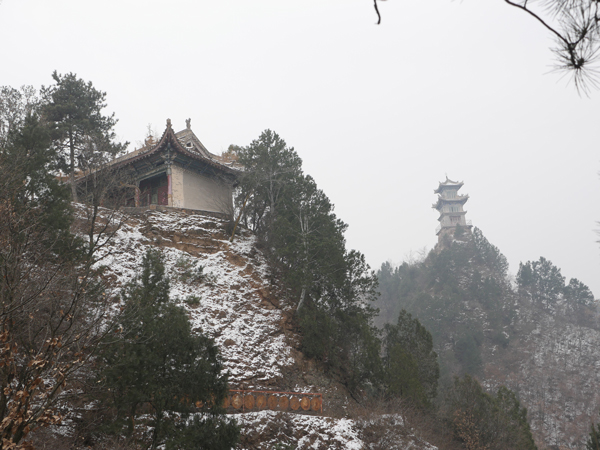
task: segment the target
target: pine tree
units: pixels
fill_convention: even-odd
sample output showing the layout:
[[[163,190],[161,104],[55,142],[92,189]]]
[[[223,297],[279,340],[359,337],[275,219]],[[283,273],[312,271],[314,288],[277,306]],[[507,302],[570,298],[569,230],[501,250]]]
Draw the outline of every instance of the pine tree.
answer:
[[[403,309],[399,315],[396,325],[387,324],[384,329],[383,348],[383,357],[385,369],[385,381],[387,389],[389,395],[409,398],[417,403],[428,405],[435,397],[437,393],[437,386],[439,375],[439,368],[437,360],[437,355],[433,350],[433,342],[431,334],[421,324],[418,319],[414,318]]]
[[[516,450],[537,450],[527,420],[527,410],[522,407],[516,395],[510,390],[505,387],[501,386],[495,395],[486,393],[475,378],[466,375],[462,378],[455,377],[453,386],[447,394],[444,405],[444,410],[447,421],[452,425],[456,439],[464,444],[466,448],[476,450],[482,449],[499,450],[508,448]]]
[[[245,224],[256,231],[266,245],[267,254],[273,267],[279,272],[287,288],[296,297],[298,318],[303,334],[302,349],[309,356],[320,360],[328,371],[336,373],[351,390],[368,380],[373,380],[379,376],[379,341],[371,320],[376,311],[369,305],[376,296],[377,279],[366,263],[363,255],[355,251],[347,251],[344,235],[347,225],[334,214],[333,205],[311,176],[303,174],[299,155],[274,132],[267,130],[248,146],[237,150],[239,162],[245,166],[245,174],[240,183],[240,194],[237,198],[238,208],[246,205],[242,215]]]
[[[585,450],[600,450],[600,423],[596,424],[592,423],[591,425],[591,429],[586,445]]]
[[[75,177],[76,170],[83,170],[91,166],[98,167],[107,160],[123,150],[126,145],[114,144],[115,133],[113,129],[117,121],[113,114],[109,116],[102,115],[102,111],[106,106],[106,93],[100,91],[93,87],[92,83],[80,79],[73,73],[61,75],[55,71],[52,75],[56,85],[42,88],[43,103],[42,112],[45,118],[52,126],[52,139],[62,162],[62,167],[69,175],[69,179],[73,201],[77,202],[78,198]]]
[[[141,274],[124,291],[124,318],[121,324],[119,340],[103,350],[100,359],[102,366],[100,382],[104,391],[111,395],[103,400],[117,410],[117,425],[126,422],[129,435],[135,432],[135,422],[140,411],[151,411],[152,420],[147,425],[152,428],[151,449],[166,444],[168,448],[221,449],[229,448],[237,443],[238,431],[234,421],[224,419],[222,405],[227,392],[227,375],[222,374],[223,366],[218,350],[212,340],[200,334],[192,333],[190,322],[184,309],[174,304],[169,297],[169,281],[166,276],[162,256],[157,250],[149,250],[143,258]]]
[[[302,161],[292,147],[288,147],[285,141],[276,133],[267,129],[255,140],[245,147],[239,148],[237,152],[238,162],[244,166],[245,170],[240,183],[240,190],[237,201],[240,206],[245,201],[246,205],[242,213],[242,220],[245,225],[268,239],[268,232],[276,217],[279,205],[285,193],[293,184],[297,176],[302,173],[301,169]]]
[[[55,178],[55,162],[47,126],[34,114],[26,111],[22,116],[16,115],[0,145],[0,389],[0,438],[3,448],[26,446],[27,435],[40,427],[60,424],[62,418],[57,407],[62,396],[87,375],[84,366],[101,339],[107,302],[100,302],[102,290],[91,260],[84,257],[81,240],[70,233],[73,218],[68,189]]]
[[[565,288],[565,296],[567,300],[577,305],[581,305],[586,306],[593,304],[594,300],[594,296],[589,287],[575,278],[571,278],[568,284]]]
[[[521,406],[516,394],[505,386],[501,386],[496,393],[494,400],[503,424],[503,428],[500,433],[507,444],[507,445],[518,449],[529,450],[535,450],[536,448],[527,418],[527,409]]]
[[[40,120],[36,113],[28,113],[18,128],[13,128],[7,137],[6,143],[0,147],[0,162],[2,190],[3,194],[12,197],[6,206],[11,208],[13,214],[25,217],[30,213],[37,215],[34,223],[38,223],[45,228],[47,237],[43,241],[57,249],[56,239],[60,236],[64,239],[69,239],[72,213],[68,200],[68,193],[64,187],[56,178],[55,153],[49,148],[50,144],[49,130]],[[22,224],[29,227],[32,223]]]
[[[565,278],[561,273],[560,269],[544,257],[540,257],[539,261],[529,261],[524,264],[520,263],[517,278],[519,289],[528,293],[536,301],[548,303],[554,303],[564,294],[565,288]]]

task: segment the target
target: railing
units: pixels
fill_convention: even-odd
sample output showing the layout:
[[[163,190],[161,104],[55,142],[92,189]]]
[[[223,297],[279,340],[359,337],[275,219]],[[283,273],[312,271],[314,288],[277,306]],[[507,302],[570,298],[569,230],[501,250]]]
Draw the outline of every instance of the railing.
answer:
[[[323,405],[321,393],[306,393],[275,391],[247,390],[235,390],[231,389],[223,405],[226,409],[231,408],[244,412],[247,410],[262,410],[266,409],[278,411],[292,410],[295,411],[301,410],[306,411],[322,412]]]

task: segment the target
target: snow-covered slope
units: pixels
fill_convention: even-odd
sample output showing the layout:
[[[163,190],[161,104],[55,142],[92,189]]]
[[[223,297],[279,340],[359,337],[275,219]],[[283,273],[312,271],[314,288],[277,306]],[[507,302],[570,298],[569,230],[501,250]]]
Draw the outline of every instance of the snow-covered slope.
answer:
[[[579,449],[586,444],[591,422],[598,422],[598,406],[600,402],[600,327],[598,323],[599,316],[591,307],[587,312],[586,317],[566,311],[566,302],[560,300],[553,311],[523,302],[515,307],[516,322],[514,328],[513,342],[507,350],[489,358],[486,367],[486,380],[492,384],[505,384],[519,394],[522,404],[527,407],[531,426],[535,437],[550,448],[562,448]]]
[[[414,431],[405,427],[402,418],[397,415],[387,415],[356,419],[310,416],[280,413],[271,411],[260,411],[262,412],[247,413],[238,419],[242,429],[242,438],[238,450],[270,450],[275,448],[303,450],[311,449],[316,450],[438,450],[433,446],[414,435]]]
[[[270,449],[293,442],[295,449],[381,449],[377,439],[392,439],[396,446],[385,445],[390,450],[397,448],[435,449],[396,421],[385,428],[385,433],[373,433],[371,428],[385,418],[367,421],[342,417],[348,400],[337,384],[324,376],[294,348],[299,339],[288,319],[293,308],[285,299],[285,293],[272,277],[264,255],[258,248],[255,235],[243,229],[231,244],[225,231],[227,224],[223,219],[182,211],[148,211],[142,214],[115,216],[115,234],[100,251],[101,259],[98,264],[106,266],[107,280],[115,294],[137,275],[140,269],[142,258],[148,248],[160,248],[164,255],[167,274],[171,281],[171,297],[185,307],[193,323],[193,329],[213,338],[221,350],[226,370],[230,372],[230,388],[279,390],[284,387],[298,391],[318,391],[324,394],[324,416],[298,414],[291,412],[257,411],[234,415],[241,427],[243,437],[238,449]],[[111,211],[103,210],[101,220],[106,222]],[[335,411],[338,417],[325,417]]]
[[[117,290],[131,280],[139,270],[142,258],[149,247],[160,247],[165,258],[166,271],[171,281],[171,296],[188,309],[194,328],[214,339],[221,350],[226,368],[230,373],[230,385],[248,388],[262,387],[275,383],[283,374],[282,369],[294,363],[283,327],[284,316],[278,300],[270,291],[268,278],[269,271],[264,258],[255,248],[255,237],[246,231],[230,243],[224,232],[225,224],[223,220],[202,215],[179,212],[150,211],[144,215],[129,217],[112,238],[109,245],[103,248],[100,264],[106,265],[113,278],[111,285]],[[203,280],[194,279],[202,265]]]

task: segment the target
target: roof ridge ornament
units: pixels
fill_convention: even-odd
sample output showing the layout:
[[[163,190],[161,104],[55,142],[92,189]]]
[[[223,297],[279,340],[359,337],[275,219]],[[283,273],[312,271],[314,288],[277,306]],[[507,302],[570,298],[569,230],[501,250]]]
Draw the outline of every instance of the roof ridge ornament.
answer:
[[[172,127],[171,119],[169,117],[167,120],[167,128],[169,129],[173,128]]]
[[[189,130],[191,130],[191,118],[189,118],[185,120],[186,124],[186,128]]]

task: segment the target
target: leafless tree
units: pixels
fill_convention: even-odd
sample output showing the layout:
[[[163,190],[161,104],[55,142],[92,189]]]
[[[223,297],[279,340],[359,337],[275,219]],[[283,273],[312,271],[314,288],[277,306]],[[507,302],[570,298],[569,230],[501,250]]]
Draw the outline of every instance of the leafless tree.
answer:
[[[25,119],[26,115],[32,113],[39,104],[39,97],[37,92],[33,86],[27,85],[18,89],[8,86],[4,86],[0,87],[0,146],[6,145],[7,139],[10,132],[16,128],[22,125]]]
[[[59,408],[67,392],[75,388],[80,378],[86,375],[89,361],[97,345],[111,328],[107,320],[112,314],[112,303],[104,288],[96,254],[97,242],[104,242],[115,228],[114,220],[99,227],[97,215],[87,220],[74,221],[67,186],[61,184],[54,175],[49,136],[45,124],[33,115],[25,113],[24,123],[16,127],[11,126],[6,139],[0,143],[0,449],[32,448],[26,436],[39,427],[59,424],[63,418]],[[1,109],[0,117],[20,117],[22,110],[14,111]],[[25,103],[18,102],[9,108],[23,108]],[[91,235],[94,239],[86,243],[82,236]]]

